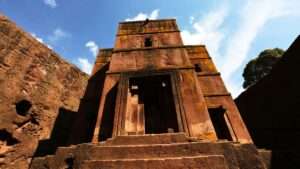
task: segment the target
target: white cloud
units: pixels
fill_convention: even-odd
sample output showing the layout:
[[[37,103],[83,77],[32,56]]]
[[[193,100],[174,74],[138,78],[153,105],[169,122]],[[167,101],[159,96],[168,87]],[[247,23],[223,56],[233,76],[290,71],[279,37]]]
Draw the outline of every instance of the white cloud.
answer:
[[[95,56],[96,57],[98,53],[99,47],[94,41],[88,41],[85,45],[88,49],[89,47],[90,52],[92,52],[93,56]]]
[[[291,1],[279,0],[248,0],[248,1],[242,10],[240,14],[240,22],[238,27],[228,43],[228,47],[225,54],[225,62],[222,68],[224,71],[224,75],[225,79],[230,77],[243,63],[247,59],[248,53],[251,47],[254,40],[267,22],[274,18],[292,14],[296,11],[290,9],[292,6]],[[298,4],[299,7],[300,3],[295,1],[294,0],[295,4],[294,5]]]
[[[193,30],[192,31],[186,30],[182,30],[181,34],[184,44],[188,45],[205,44],[207,47],[212,57],[218,57],[219,55],[219,50],[221,42],[224,36],[224,34],[221,29],[226,17],[228,13],[228,9],[227,5],[220,5],[222,6],[218,9],[213,10],[206,15],[202,17],[202,19],[196,22],[194,17],[190,17],[190,22],[193,22],[192,26]]]
[[[219,68],[228,90],[232,93],[233,96],[237,96],[242,90],[242,82],[238,81],[235,75],[245,63],[249,56],[249,52],[255,39],[264,27],[266,23],[275,18],[291,15],[300,16],[300,10],[296,9],[300,6],[300,0],[292,0],[288,1],[284,0],[247,0],[241,8],[241,10],[238,14],[237,18],[233,18],[236,22],[235,30],[230,34],[225,34],[223,30],[228,29],[226,23],[227,16],[230,12],[226,6],[230,4],[220,5],[220,9],[214,10],[203,16],[201,20],[197,21],[195,17],[190,17],[190,23],[192,23],[192,31],[188,30],[182,30],[182,37],[185,44],[204,44],[207,46],[208,50],[212,57],[216,58],[216,63]],[[221,44],[224,51],[221,58]]]
[[[81,70],[88,74],[91,74],[93,66],[93,64],[89,62],[89,60],[85,58],[78,58],[77,60],[78,64],[77,64],[80,68]]]
[[[54,43],[62,39],[66,38],[71,37],[71,34],[65,31],[60,28],[56,28],[53,32],[48,38],[50,42]]]
[[[289,1],[281,0],[248,0],[246,4],[241,11],[240,16],[239,24],[235,32],[228,42],[228,46],[226,50],[224,58],[225,60],[223,65],[221,68],[225,82],[228,86],[229,90],[233,92],[233,96],[237,96],[241,90],[240,91],[240,87],[242,83],[238,84],[233,82],[232,78],[236,72],[244,63],[248,57],[249,52],[255,39],[266,23],[275,18],[284,16],[289,15],[300,15],[297,9],[300,5],[300,1],[294,0]]]
[[[193,25],[195,18],[194,16],[190,16],[190,21],[189,19],[191,25],[192,23]]]
[[[53,49],[54,48],[50,45],[44,42],[44,40],[40,37],[38,36],[34,33],[30,33],[32,37],[33,37],[38,41],[41,43],[42,43],[48,47],[49,49]]]
[[[150,14],[143,13],[141,12],[136,16],[132,18],[128,18],[124,20],[126,21],[137,21],[144,20],[148,18],[148,19],[152,19],[153,20],[158,18],[159,14],[159,9],[157,9],[153,10]]]
[[[44,40],[36,35],[35,33],[30,33],[35,39],[41,43],[44,43]]]
[[[56,0],[44,0],[44,3],[52,8],[56,8],[57,6]]]

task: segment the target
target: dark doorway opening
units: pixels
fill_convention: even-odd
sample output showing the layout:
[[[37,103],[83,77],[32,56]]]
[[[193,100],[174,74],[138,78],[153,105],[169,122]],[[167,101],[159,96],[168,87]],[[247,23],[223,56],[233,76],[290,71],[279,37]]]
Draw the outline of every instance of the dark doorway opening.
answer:
[[[156,76],[149,76],[130,78],[129,82],[130,88],[132,94],[137,94],[139,104],[144,104],[145,128],[145,134],[154,134],[176,132],[179,130],[178,123],[172,90],[170,75],[158,75]]]
[[[210,117],[212,121],[215,131],[217,135],[218,139],[226,139],[230,141],[232,141],[232,139],[228,125],[226,121],[226,119],[227,117],[225,113],[227,111],[221,107],[217,107],[219,108],[210,108],[208,109]]]
[[[102,118],[101,123],[99,135],[99,141],[104,141],[107,139],[112,137],[113,128],[114,124],[115,110],[116,98],[117,94],[117,90],[118,82],[108,93],[106,96],[105,101],[103,113],[104,113]]]

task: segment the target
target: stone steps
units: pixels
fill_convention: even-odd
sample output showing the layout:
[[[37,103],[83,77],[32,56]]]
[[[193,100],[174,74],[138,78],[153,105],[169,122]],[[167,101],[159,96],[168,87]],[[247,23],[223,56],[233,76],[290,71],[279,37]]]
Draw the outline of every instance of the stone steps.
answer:
[[[104,146],[105,145],[130,145],[149,144],[168,144],[173,143],[192,142],[196,140],[196,139],[191,138],[187,137],[185,133],[168,133],[164,134],[156,134],[138,135],[120,136],[110,139],[109,139],[104,142],[102,142]],[[100,145],[102,145],[101,142]]]
[[[60,168],[58,167],[66,164],[65,160],[70,157],[74,157],[78,166],[85,161],[110,161],[109,164],[114,162],[118,163],[123,160],[128,161],[136,160],[136,163],[145,160],[170,159],[174,159],[191,157],[214,156],[219,156],[223,158],[226,153],[230,158],[225,161],[230,160],[229,167],[238,169],[238,162],[235,156],[234,148],[230,142],[213,143],[207,142],[187,142],[183,143],[159,144],[130,145],[105,145],[89,144],[82,144],[75,147],[67,148],[63,147],[58,149],[55,155],[51,155],[44,158],[38,158],[34,159],[34,163],[43,163],[47,163],[48,168]],[[31,168],[38,168],[37,166]]]
[[[159,166],[159,168],[166,168],[170,169],[179,166],[178,168],[202,168],[209,168],[204,166],[210,161],[216,161],[216,164],[221,160],[225,161],[220,166],[213,164],[209,169],[217,166],[217,169],[222,168],[226,166],[230,169],[251,169],[251,163],[260,163],[260,158],[255,146],[248,144],[242,144],[226,141],[214,142],[194,139],[186,137],[183,133],[178,133],[176,134],[145,135],[143,136],[119,136],[106,142],[94,144],[90,143],[81,144],[68,147],[59,147],[55,154],[40,158],[34,158],[32,162],[31,169],[48,169],[67,168],[66,165],[71,161],[73,169],[92,168],[120,168],[124,169],[128,168],[132,169],[137,168],[155,168],[155,166]],[[247,161],[243,165],[241,162]],[[241,163],[244,167],[240,167]],[[263,169],[262,167],[256,169]]]
[[[164,158],[141,159],[133,159],[111,160],[94,160],[84,161],[80,167],[80,169],[93,169],[97,168],[106,169],[229,169],[225,161],[223,156],[212,155],[210,156],[196,156]]]
[[[147,158],[168,157],[188,156],[208,154],[217,155],[217,154],[222,155],[224,152],[224,147],[231,148],[229,143],[217,143],[201,142],[197,142],[189,143],[185,142],[185,143],[158,144],[131,145],[123,145],[113,146],[109,145],[105,146],[93,146],[92,148],[88,145],[77,148],[74,153],[76,154],[80,154],[84,153],[86,158],[93,160],[97,159],[101,160],[112,159],[128,159],[132,158],[137,159]]]

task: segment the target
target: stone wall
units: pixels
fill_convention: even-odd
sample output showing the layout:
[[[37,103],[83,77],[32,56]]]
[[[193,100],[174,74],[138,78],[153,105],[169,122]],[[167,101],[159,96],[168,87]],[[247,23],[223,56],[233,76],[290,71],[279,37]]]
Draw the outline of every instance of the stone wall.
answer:
[[[273,151],[269,162],[272,169],[276,168],[280,169],[285,168],[293,169],[300,168],[299,155],[300,145],[299,147],[300,137],[300,112],[299,108],[300,104],[300,77],[299,73],[300,57],[300,35],[284,54],[282,58],[273,68],[270,74],[266,76],[256,84],[250,87],[238,97],[235,101],[246,124],[254,142],[259,148],[265,148]]]
[[[37,147],[39,140],[58,138],[51,144],[64,144],[67,139],[67,134],[70,129],[71,123],[78,108],[80,100],[84,92],[88,80],[88,76],[77,68],[64,60],[50,49],[41,43],[18,27],[6,17],[0,14],[0,97],[0,168],[16,169],[27,168]]]

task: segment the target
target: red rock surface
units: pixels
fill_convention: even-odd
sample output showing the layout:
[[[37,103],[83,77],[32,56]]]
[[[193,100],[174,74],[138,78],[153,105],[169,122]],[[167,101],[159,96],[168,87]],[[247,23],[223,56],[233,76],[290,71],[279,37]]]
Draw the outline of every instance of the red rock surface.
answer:
[[[54,52],[18,27],[6,17],[0,14],[0,109],[0,168],[13,169],[18,169],[27,168],[38,144],[38,140],[46,139],[50,137],[55,120],[59,113],[65,111],[72,112],[77,111],[80,99],[86,87],[88,76],[77,68],[64,60]]]

